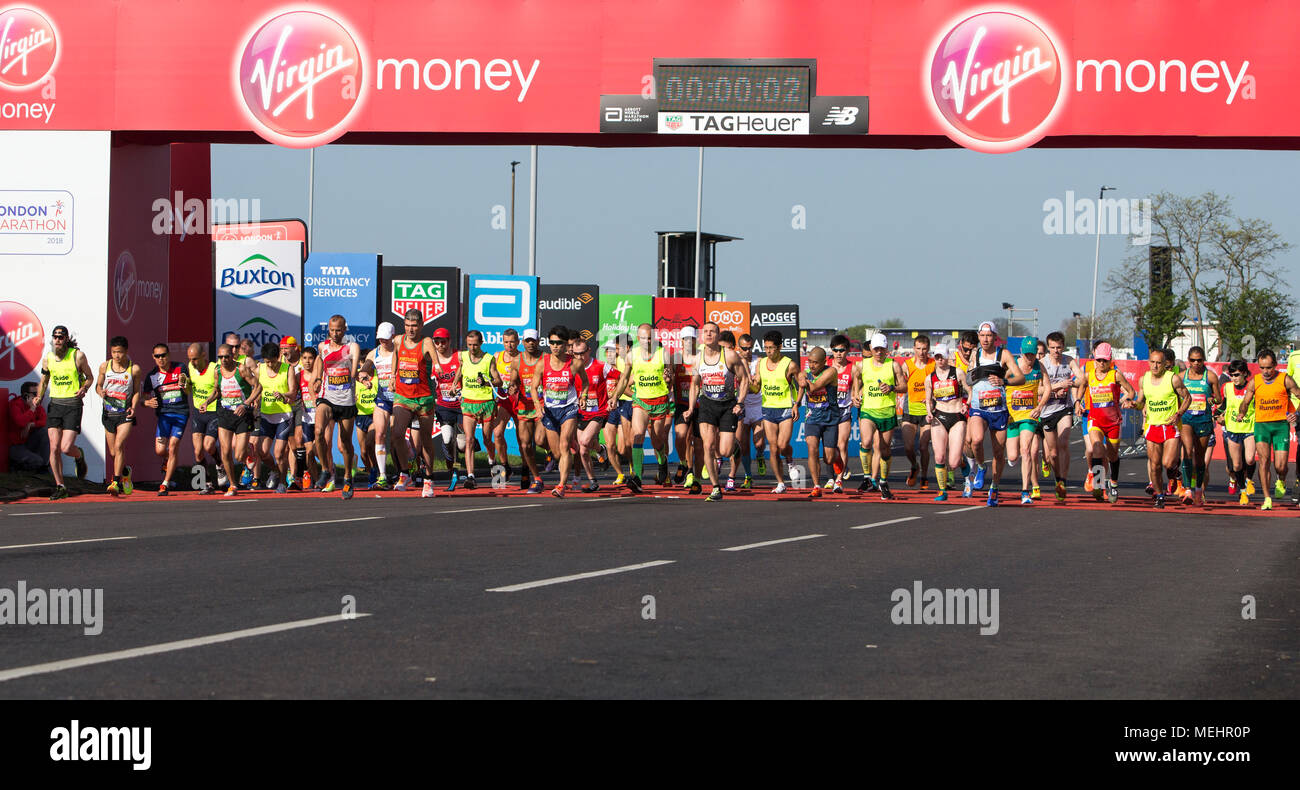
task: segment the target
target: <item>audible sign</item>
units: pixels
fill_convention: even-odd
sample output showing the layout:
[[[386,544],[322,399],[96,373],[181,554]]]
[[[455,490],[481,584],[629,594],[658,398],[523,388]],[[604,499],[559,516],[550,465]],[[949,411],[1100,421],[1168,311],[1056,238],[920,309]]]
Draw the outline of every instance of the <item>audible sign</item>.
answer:
[[[782,351],[798,365],[800,361],[799,305],[787,304],[785,305],[755,305],[751,307],[751,332],[756,342],[755,357],[760,356],[764,334],[772,329],[782,333]]]
[[[597,343],[597,335],[600,323],[600,297],[599,286],[592,284],[577,284],[573,285],[541,285],[537,305],[538,322],[541,334],[541,346],[547,347],[547,333],[552,326],[561,325],[567,327],[573,337],[586,340],[594,347]],[[597,355],[599,348],[593,348],[593,358],[604,359]]]

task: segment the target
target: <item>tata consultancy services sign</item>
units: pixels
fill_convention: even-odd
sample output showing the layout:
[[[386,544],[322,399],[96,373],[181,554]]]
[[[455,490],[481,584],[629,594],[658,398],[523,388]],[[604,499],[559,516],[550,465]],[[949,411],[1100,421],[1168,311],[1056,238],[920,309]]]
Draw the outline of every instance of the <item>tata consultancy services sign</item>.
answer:
[[[291,241],[261,241],[257,242],[214,242],[214,334],[218,344],[226,332],[237,332],[241,338],[250,336],[258,347],[267,342],[278,342],[284,336],[302,336],[302,263],[300,243]]]

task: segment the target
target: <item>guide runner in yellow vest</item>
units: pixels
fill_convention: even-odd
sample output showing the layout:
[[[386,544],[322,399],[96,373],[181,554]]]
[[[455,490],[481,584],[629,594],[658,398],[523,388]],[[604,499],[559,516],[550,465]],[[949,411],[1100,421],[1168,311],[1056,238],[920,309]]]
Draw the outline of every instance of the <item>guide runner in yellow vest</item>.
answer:
[[[788,463],[788,457],[791,453],[790,440],[798,410],[796,399],[798,366],[782,353],[783,337],[779,331],[771,330],[763,336],[765,355],[757,364],[757,374],[749,389],[761,393],[764,431],[777,484],[772,493],[781,494],[787,490],[783,477],[783,463]]]
[[[1287,395],[1300,395],[1300,388],[1292,378],[1278,368],[1274,352],[1265,348],[1257,354],[1257,364],[1261,372],[1250,379],[1238,416],[1243,417],[1246,409],[1253,404],[1255,408],[1254,434],[1261,481],[1265,496],[1261,509],[1272,509],[1272,495],[1284,496],[1288,462],[1290,430],[1296,421],[1296,414]],[[1276,473],[1277,488],[1270,488],[1271,471]]]
[[[1253,479],[1255,472],[1256,445],[1254,436],[1255,408],[1253,403],[1242,409],[1250,373],[1245,360],[1234,360],[1228,365],[1222,390],[1223,409],[1216,416],[1216,421],[1224,428],[1225,456],[1232,481],[1229,491],[1230,496],[1239,491],[1239,506],[1249,505],[1249,494],[1253,492]]]
[[[187,348],[187,387],[191,402],[190,428],[196,465],[203,467],[205,475],[199,494],[212,495],[215,491],[218,470],[221,466],[218,437],[218,417],[217,406],[214,402],[205,409],[198,408],[215,390],[218,384],[218,365],[209,359],[206,344],[194,343]]]
[[[879,488],[882,501],[894,498],[887,481],[889,470],[893,432],[897,425],[896,406],[900,395],[906,396],[905,385],[907,378],[902,366],[887,355],[887,339],[882,333],[875,333],[870,340],[870,354],[854,365],[852,404],[860,410],[860,442],[872,448],[871,467],[858,490],[866,491],[872,483]]]
[[[1180,376],[1170,372],[1164,351],[1155,349],[1150,352],[1149,362],[1150,370],[1142,375],[1139,381],[1135,401],[1136,407],[1144,409],[1147,426],[1145,434],[1148,463],[1149,485],[1147,491],[1155,497],[1154,508],[1165,507],[1165,470],[1177,475],[1180,440],[1178,429],[1179,420],[1190,404],[1191,397]]]
[[[465,460],[467,476],[465,488],[476,489],[473,445],[477,426],[481,423],[484,427],[483,444],[485,448],[491,443],[491,423],[497,406],[493,388],[500,388],[503,383],[493,356],[482,352],[482,334],[477,330],[471,330],[466,334],[465,343],[466,350],[460,352],[460,361],[453,382],[453,389],[460,391],[462,414],[462,430],[466,440]]]
[[[81,429],[83,398],[94,382],[94,375],[84,354],[76,345],[65,326],[55,326],[51,335],[52,351],[44,357],[36,400],[38,405],[49,388],[51,398],[47,414],[47,432],[50,448],[50,465],[55,484],[50,500],[61,499],[67,496],[62,466],[62,456],[66,454],[74,459],[77,476],[84,479],[87,469],[84,452],[74,444]]]
[[[637,329],[637,344],[629,352],[630,363],[629,374],[633,397],[632,425],[630,451],[633,474],[625,480],[627,485],[634,493],[640,493],[643,464],[643,442],[648,429],[658,465],[657,484],[663,486],[667,481],[667,432],[672,421],[673,405],[670,388],[674,376],[662,349],[653,339],[653,327],[648,323],[643,323]]]

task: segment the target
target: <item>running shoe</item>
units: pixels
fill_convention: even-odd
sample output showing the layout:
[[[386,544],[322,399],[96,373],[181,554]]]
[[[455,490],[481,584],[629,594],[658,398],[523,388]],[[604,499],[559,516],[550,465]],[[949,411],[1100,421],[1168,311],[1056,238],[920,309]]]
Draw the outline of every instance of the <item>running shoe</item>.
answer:
[[[332,477],[320,490],[321,493],[332,493],[337,490],[336,481]]]
[[[265,486],[268,489],[276,489],[278,482],[278,472],[273,471],[268,474]]]
[[[944,502],[948,501],[948,495],[946,491],[941,491],[938,495],[933,498],[933,501],[938,502]]]
[[[341,497],[345,500],[350,500],[353,496],[353,478],[345,478],[341,491]]]
[[[111,496],[118,496],[120,491],[119,486],[117,480],[113,480],[107,487],[106,492]]]
[[[1022,491],[1020,501],[1021,505],[1033,505],[1033,498],[1029,492]]]
[[[1193,504],[1197,506],[1205,506],[1205,490],[1204,485],[1195,489],[1194,500]]]
[[[368,471],[367,489],[374,489],[376,483],[379,478],[377,471],[373,470]],[[268,480],[268,487],[270,487],[270,483]]]
[[[1062,503],[1066,501],[1066,483],[1062,480],[1058,480],[1055,485],[1055,494],[1057,501]]]
[[[543,492],[543,485],[542,480],[539,478],[535,480],[527,491],[527,493],[534,494],[539,494]]]
[[[1149,482],[1144,490],[1147,495],[1152,497],[1156,496],[1156,492],[1155,488],[1153,484]]]
[[[1092,492],[1096,501],[1101,502],[1106,500],[1106,494],[1104,486],[1094,486]]]
[[[1286,496],[1286,491],[1285,482],[1282,480],[1276,480],[1274,488],[1274,497],[1283,498]]]
[[[625,480],[625,476],[623,473],[619,473],[613,482],[613,486],[620,486],[624,484]]]
[[[1049,465],[1044,458],[1040,463],[1040,467],[1041,475],[1043,479],[1049,479],[1051,475],[1051,469]]]
[[[929,483],[928,478],[921,478],[919,489],[922,491],[925,491],[929,489]]]
[[[1298,479],[1296,487],[1293,489],[1293,493],[1291,501],[1294,506],[1300,506],[1300,479]],[[1200,490],[1204,490],[1203,484]]]
[[[906,481],[905,485],[909,487],[915,487],[919,470],[916,466],[912,466]]]
[[[696,480],[687,490],[690,495],[698,495],[702,493],[702,485]],[[820,493],[820,489],[818,489],[819,495]]]
[[[963,498],[971,498],[973,494],[973,489],[971,480],[969,477],[964,480],[963,490],[962,494]]]
[[[677,482],[681,482],[684,489],[689,489],[695,486],[696,482],[695,477],[693,473],[688,472],[680,478],[676,478]],[[679,466],[679,473],[681,470]]]
[[[664,486],[667,484],[669,478],[669,474],[666,463],[660,463],[657,475],[657,485]]]
[[[596,462],[601,466],[603,470],[607,470],[609,467],[609,463],[608,456],[604,447],[602,446],[597,449]]]
[[[828,479],[826,483],[824,484],[823,488],[829,490],[833,488],[837,482],[833,479]]]
[[[1239,498],[1239,506],[1249,506],[1249,499],[1247,494],[1245,491],[1241,491]]]
[[[752,479],[750,475],[745,475],[739,488],[743,490],[748,490],[752,489]]]
[[[1272,510],[1272,498],[1266,495],[1260,509],[1263,510]]]
[[[591,480],[580,489],[584,493],[594,493],[599,490],[599,485],[594,479]]]
[[[254,481],[254,477],[252,469],[246,466],[245,465],[239,481],[239,486],[247,488]]]
[[[838,481],[836,481],[832,489],[832,493],[837,494],[842,494],[844,491],[842,484]]]
[[[1195,497],[1194,493],[1194,489],[1183,488],[1182,501],[1184,505],[1193,505]]]
[[[1163,509],[1165,506],[1165,494],[1161,494],[1156,496],[1154,502],[1153,507],[1157,509]]]
[[[1174,492],[1172,492],[1174,496],[1178,498],[1182,498],[1186,496],[1187,490],[1183,484],[1179,481]]]
[[[547,461],[542,473],[547,474],[552,473],[555,469],[557,465],[557,459],[552,455],[548,454]]]
[[[723,497],[722,491],[715,486],[706,499],[706,501],[710,501],[715,502],[722,501]]]
[[[990,488],[986,502],[986,507],[995,507],[999,506],[998,493],[996,489]]]
[[[224,495],[226,497],[232,497],[236,496],[237,492],[237,487],[234,485],[230,485],[227,489]]]
[[[872,481],[870,477],[864,477],[864,478],[858,487],[858,492],[868,492],[872,490]]]
[[[770,493],[777,494],[784,494],[787,490],[787,485],[783,482],[779,482]]]
[[[1256,493],[1256,488],[1253,482],[1253,479],[1247,479],[1246,484],[1246,494],[1252,495]]]
[[[477,488],[476,480],[474,475],[471,474],[466,476],[465,483],[465,488],[468,490],[473,490]]]
[[[433,498],[435,494],[434,488],[431,479],[425,479],[422,486],[421,495],[422,498]]]
[[[563,498],[565,496],[565,492],[563,486],[558,485],[553,488],[551,493],[553,497],[559,498]]]
[[[895,499],[891,491],[887,482],[881,481],[879,484],[880,496],[881,500],[884,501]]]
[[[79,456],[75,460],[75,468],[77,477],[84,480],[88,471],[88,467],[85,458],[85,451],[83,450]]]
[[[404,472],[400,472],[397,483],[393,486],[395,491],[403,492],[408,490],[408,488],[411,484],[411,479],[408,473]],[[309,485],[309,482],[305,480],[303,485],[305,486]]]
[[[522,470],[520,478],[520,491],[528,491],[532,484],[532,474],[525,466]]]
[[[275,489],[275,493],[280,494],[286,494],[288,489],[284,483],[279,483]]]
[[[122,495],[130,495],[134,492],[134,487],[132,479],[132,468],[128,465],[125,469],[125,474],[122,479]]]
[[[373,490],[388,490],[390,487],[390,482],[386,476],[378,476],[374,482],[370,487]]]
[[[819,498],[823,496],[823,490],[819,487],[815,487],[810,490],[809,497],[810,499],[815,498]]]
[[[311,490],[312,486],[312,478],[309,471],[304,471],[302,475],[301,486],[301,490],[306,491]],[[221,487],[225,485],[224,481],[224,475],[218,475],[218,486]]]
[[[702,468],[701,474],[701,478],[705,481],[710,481],[710,476],[709,471],[707,465]]]
[[[1237,494],[1237,486],[1235,480],[1230,480],[1228,487],[1228,495],[1231,497],[1235,497]]]
[[[451,474],[450,481],[449,485],[447,489],[448,492],[454,492],[458,484],[459,480],[459,475],[454,469]]]
[[[256,490],[260,487],[260,483],[257,477],[255,475],[247,486],[251,490]]]
[[[977,469],[973,484],[974,489],[981,490],[984,488],[985,480],[985,469],[981,464]]]
[[[209,496],[215,494],[215,490],[212,484],[208,483],[197,493],[200,495]]]
[[[1094,473],[1090,470],[1085,478],[1084,488],[1085,492],[1094,492]]]
[[[725,485],[725,491],[730,492],[734,492],[736,489],[736,485],[733,477],[728,477],[727,481]]]
[[[1034,500],[1041,500],[1041,491],[1040,486],[1035,483],[1032,487],[1031,494],[1031,498]]]
[[[765,461],[763,457],[759,456],[756,460],[758,476],[765,476],[767,472],[767,469]]]
[[[1111,505],[1117,503],[1119,497],[1117,484],[1112,481],[1107,484],[1107,497]]]
[[[166,484],[161,484],[158,489],[157,496],[162,497],[168,496],[169,490]]]

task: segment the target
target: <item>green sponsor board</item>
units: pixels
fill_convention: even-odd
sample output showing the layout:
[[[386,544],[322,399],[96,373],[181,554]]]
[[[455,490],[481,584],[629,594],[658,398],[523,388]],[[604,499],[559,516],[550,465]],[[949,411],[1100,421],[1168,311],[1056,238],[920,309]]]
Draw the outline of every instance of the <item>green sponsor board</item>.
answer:
[[[598,338],[601,346],[612,341],[613,337],[621,333],[628,333],[635,338],[638,325],[653,322],[653,297],[645,294],[609,294],[601,293],[599,297],[599,325]]]

